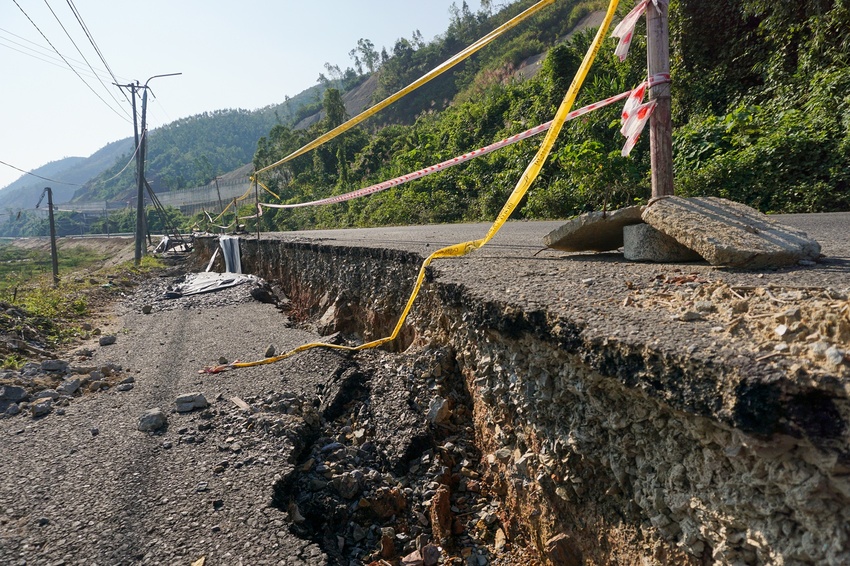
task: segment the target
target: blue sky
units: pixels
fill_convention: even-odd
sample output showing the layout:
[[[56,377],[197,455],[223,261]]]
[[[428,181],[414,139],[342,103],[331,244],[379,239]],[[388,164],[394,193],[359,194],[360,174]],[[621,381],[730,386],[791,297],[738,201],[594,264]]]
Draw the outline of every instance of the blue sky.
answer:
[[[463,0],[242,0],[149,0],[142,2],[114,0],[6,0],[0,7],[0,160],[28,170],[68,156],[88,156],[109,142],[133,135],[130,105],[119,93],[69,6],[74,5],[107,63],[120,82],[145,81],[152,75],[181,72],[181,76],[153,79],[150,84],[156,97],[149,105],[148,127],[153,128],[186,116],[226,108],[253,109],[280,102],[314,84],[326,61],[344,68],[353,64],[348,54],[360,38],[369,38],[377,47],[390,50],[398,37],[409,38],[417,28],[427,41],[445,31],[450,19],[450,7]],[[22,174],[0,164],[0,187],[5,187]],[[79,70],[88,87],[48,45],[48,41]],[[104,87],[92,74],[82,56],[103,76]],[[470,9],[478,11],[481,0],[467,0]],[[50,6],[67,31],[67,35],[46,4]],[[32,19],[33,25],[15,3]],[[493,6],[512,3],[506,0]]]

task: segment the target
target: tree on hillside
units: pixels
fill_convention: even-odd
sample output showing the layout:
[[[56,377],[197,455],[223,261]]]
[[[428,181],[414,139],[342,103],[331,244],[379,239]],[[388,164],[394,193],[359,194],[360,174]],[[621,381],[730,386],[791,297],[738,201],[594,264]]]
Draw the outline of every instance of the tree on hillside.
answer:
[[[368,39],[362,38],[358,40],[357,46],[357,50],[360,54],[360,59],[370,73],[374,72],[377,66],[379,60],[379,56],[372,41]]]
[[[329,89],[325,92],[323,106],[326,114],[325,123],[328,130],[332,129],[344,122],[347,116],[343,100],[340,91],[336,89]],[[345,136],[344,134],[337,137],[335,144],[337,162],[338,182],[338,186],[345,186],[348,181],[348,168],[345,156]]]

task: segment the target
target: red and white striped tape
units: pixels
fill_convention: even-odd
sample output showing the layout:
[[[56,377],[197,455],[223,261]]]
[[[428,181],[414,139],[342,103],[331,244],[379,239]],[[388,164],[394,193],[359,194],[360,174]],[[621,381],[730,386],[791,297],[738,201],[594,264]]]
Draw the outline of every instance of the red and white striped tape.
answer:
[[[614,53],[616,54],[621,62],[627,57],[630,45],[633,39],[635,25],[648,6],[649,0],[641,0],[612,31],[612,36],[620,39]]]
[[[261,207],[285,209],[338,203],[377,193],[452,167],[510,145],[548,130],[553,121],[549,121],[518,134],[454,158],[402,176],[347,193],[309,202],[289,204],[258,203]],[[624,127],[620,130],[628,139],[622,155],[627,156],[636,142],[645,123],[652,111],[643,107],[650,105],[654,108],[654,103],[640,104],[647,88],[670,81],[669,74],[659,74],[651,77],[633,90],[621,93],[571,112],[567,115],[566,120],[571,120],[628,97],[623,114]],[[627,116],[629,125],[626,129]]]
[[[552,122],[550,121],[487,146],[477,149],[441,163],[386,181],[347,193],[310,202],[291,204],[282,204],[260,203],[263,207],[282,209],[322,205],[342,202],[369,195],[424,177],[489,153],[533,136],[548,130]],[[628,97],[632,91],[627,91],[576,110],[568,114],[566,120],[571,120]]]
[[[628,156],[638,140],[657,103],[653,100],[643,104],[643,99],[647,89],[657,85],[671,82],[669,73],[655,74],[631,92],[626,102],[621,117],[622,125],[620,133],[627,138],[621,153],[624,157]]]

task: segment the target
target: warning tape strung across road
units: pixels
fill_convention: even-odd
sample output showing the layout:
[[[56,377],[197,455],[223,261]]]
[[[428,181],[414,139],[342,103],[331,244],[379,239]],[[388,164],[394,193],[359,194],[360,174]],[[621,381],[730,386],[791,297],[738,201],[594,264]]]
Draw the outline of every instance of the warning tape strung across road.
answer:
[[[303,203],[284,204],[260,203],[260,207],[280,209],[284,209],[331,204],[343,202],[377,193],[438,172],[513,144],[548,130],[552,123],[550,121],[510,137],[462,155],[399,177],[343,194]],[[625,98],[642,100],[646,88],[669,81],[669,74],[659,74],[651,78],[632,90],[621,93],[571,112],[567,115],[566,122],[614,103]],[[624,132],[637,129],[630,124],[630,128],[624,131],[623,135],[631,137]],[[275,194],[258,181],[259,185],[273,195]],[[625,110],[623,116],[624,121],[630,116]],[[624,156],[629,154],[624,150]],[[633,137],[635,143],[638,138]]]
[[[425,84],[469,57],[487,45],[492,41],[521,22],[554,2],[556,0],[542,0],[536,4],[500,26],[410,84],[358,115],[352,118],[278,161],[256,171],[253,178],[261,173],[275,168],[318,147],[362,122],[421,86]]]
[[[500,141],[417,171],[396,178],[343,194],[308,202],[292,204],[282,204],[260,203],[260,206],[268,208],[284,209],[331,204],[342,202],[369,195],[422,178],[508,146],[548,130],[552,123],[550,121]],[[630,96],[633,91],[627,91],[604,100],[584,107],[569,114],[566,120],[571,120]]]
[[[566,120],[570,110],[600,48],[615,13],[619,0],[610,0],[606,15],[567,92],[538,151],[520,178],[515,188],[485,236],[477,240],[460,243],[437,250],[425,259],[420,269],[411,294],[392,332],[389,336],[353,347],[316,342],[302,345],[281,355],[250,362],[234,362],[230,364],[203,369],[200,373],[216,373],[231,369],[258,366],[277,362],[290,357],[300,352],[319,347],[349,351],[357,351],[378,347],[396,339],[407,317],[418,294],[425,277],[426,269],[434,259],[463,256],[483,246],[495,236],[518,205],[541,170]]]

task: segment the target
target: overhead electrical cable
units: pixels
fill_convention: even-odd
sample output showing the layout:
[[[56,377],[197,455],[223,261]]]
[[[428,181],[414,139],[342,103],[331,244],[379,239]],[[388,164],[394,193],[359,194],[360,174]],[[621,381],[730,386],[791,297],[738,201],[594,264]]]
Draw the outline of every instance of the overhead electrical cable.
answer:
[[[114,83],[117,84],[121,82],[116,77],[90,32],[82,17],[72,0],[66,0],[74,15],[87,37],[90,43],[99,57],[101,61],[112,78]],[[122,89],[121,92],[129,104],[132,104]]]
[[[19,4],[17,0],[12,0],[21,12],[30,22],[44,39],[66,64],[95,95],[99,99],[112,111],[121,118],[126,121],[131,121],[128,117],[123,115],[111,105],[92,88],[91,86],[57,49]]]
[[[55,183],[73,186],[84,186],[77,183],[71,183],[48,178],[39,175],[15,166],[0,160],[0,164],[4,165],[11,168],[19,171],[25,174],[36,177],[40,179]]]
[[[55,56],[53,51],[37,43],[30,41],[4,29],[0,28],[0,34],[6,34],[22,40],[36,47],[31,47],[13,39],[0,35],[0,45],[9,49],[38,60],[65,69],[66,65],[62,63],[61,59]],[[88,69],[82,66],[83,62],[69,57],[66,59],[74,64],[78,71],[87,76],[91,75]],[[100,77],[105,78],[109,75],[105,71],[98,69],[94,69]]]
[[[95,76],[98,81],[109,94],[109,95],[113,100],[122,110],[129,119],[130,113],[117,98],[113,95],[111,90],[100,78],[93,67],[83,53],[58,16],[46,0],[44,2],[57,22],[91,71]],[[114,80],[117,84],[117,79]]]
[[[140,138],[139,144],[136,146],[134,151],[126,165],[117,173],[113,176],[99,182],[105,183],[113,180],[119,177],[135,160],[138,152],[147,135],[146,132],[143,132]]]

